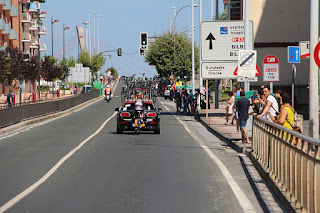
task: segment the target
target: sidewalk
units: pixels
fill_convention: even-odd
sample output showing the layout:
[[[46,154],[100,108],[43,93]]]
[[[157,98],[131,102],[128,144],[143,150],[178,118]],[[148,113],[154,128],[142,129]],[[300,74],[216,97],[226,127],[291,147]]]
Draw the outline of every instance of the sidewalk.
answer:
[[[216,133],[221,137],[222,137],[230,142],[230,146],[236,150],[236,151],[246,153],[250,151],[251,151],[251,143],[247,143],[243,144],[241,142],[241,132],[237,132],[236,126],[236,122],[234,120],[234,125],[225,125],[226,120],[225,117],[225,109],[227,105],[227,102],[220,102],[219,105],[219,109],[215,109],[215,105],[211,103],[211,109],[208,109],[208,118],[206,118],[207,109],[201,109],[201,111],[198,116],[200,122],[210,131]],[[304,120],[303,125],[303,134],[308,136],[309,123],[308,120]],[[231,122],[230,118],[232,117],[230,115],[229,117],[229,123]]]

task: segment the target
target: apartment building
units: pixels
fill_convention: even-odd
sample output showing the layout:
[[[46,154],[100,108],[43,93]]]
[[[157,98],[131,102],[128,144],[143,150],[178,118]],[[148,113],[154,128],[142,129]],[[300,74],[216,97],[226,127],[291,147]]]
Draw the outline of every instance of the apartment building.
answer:
[[[40,9],[40,3],[44,3],[45,0],[0,0],[0,50],[5,48],[11,46],[18,48],[23,53],[23,57],[28,60],[32,57],[39,57],[41,51],[46,51],[46,45],[41,42],[40,36],[46,34],[46,28],[43,26],[41,26],[41,19],[46,17],[46,12]],[[8,90],[9,85],[0,85],[0,94],[6,94]],[[31,92],[32,88],[32,84],[28,82],[28,83],[22,86],[26,92]],[[12,82],[12,87],[15,93],[20,86],[19,82]]]

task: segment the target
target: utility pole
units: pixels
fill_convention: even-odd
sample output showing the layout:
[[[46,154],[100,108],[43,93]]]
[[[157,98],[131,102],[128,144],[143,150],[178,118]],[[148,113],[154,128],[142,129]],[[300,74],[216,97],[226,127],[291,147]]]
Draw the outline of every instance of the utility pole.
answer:
[[[309,135],[315,139],[319,139],[319,120],[318,116],[319,106],[318,108],[319,100],[319,82],[318,84],[319,77],[318,73],[319,69],[316,64],[314,58],[314,51],[317,44],[319,40],[319,0],[310,0],[310,58],[309,62],[310,64],[310,68],[309,99]]]

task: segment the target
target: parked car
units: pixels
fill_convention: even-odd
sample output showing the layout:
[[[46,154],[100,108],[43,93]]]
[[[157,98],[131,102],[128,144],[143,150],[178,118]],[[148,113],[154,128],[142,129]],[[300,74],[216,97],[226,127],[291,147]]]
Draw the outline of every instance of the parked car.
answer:
[[[167,86],[164,92],[164,98],[167,99],[167,98],[171,99],[171,97],[170,90],[171,86]]]
[[[85,93],[91,91],[91,86],[89,85],[84,85],[81,90],[81,93]]]

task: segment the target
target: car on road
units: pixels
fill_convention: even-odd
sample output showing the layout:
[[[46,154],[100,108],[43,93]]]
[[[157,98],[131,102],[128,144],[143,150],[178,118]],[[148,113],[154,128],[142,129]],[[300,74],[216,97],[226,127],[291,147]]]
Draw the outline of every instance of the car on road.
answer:
[[[115,111],[118,111],[117,118],[117,133],[120,134],[124,132],[122,131],[135,131],[134,122],[135,124],[135,100],[125,100],[120,108],[115,108]],[[143,100],[144,110],[144,118],[143,120],[144,122],[142,126],[141,131],[152,131],[156,134],[160,134],[160,117],[159,117],[161,110],[161,108],[156,109],[153,102],[150,100]]]
[[[164,98],[167,99],[167,98],[171,99],[171,95],[170,92],[171,86],[167,86],[164,92]]]

